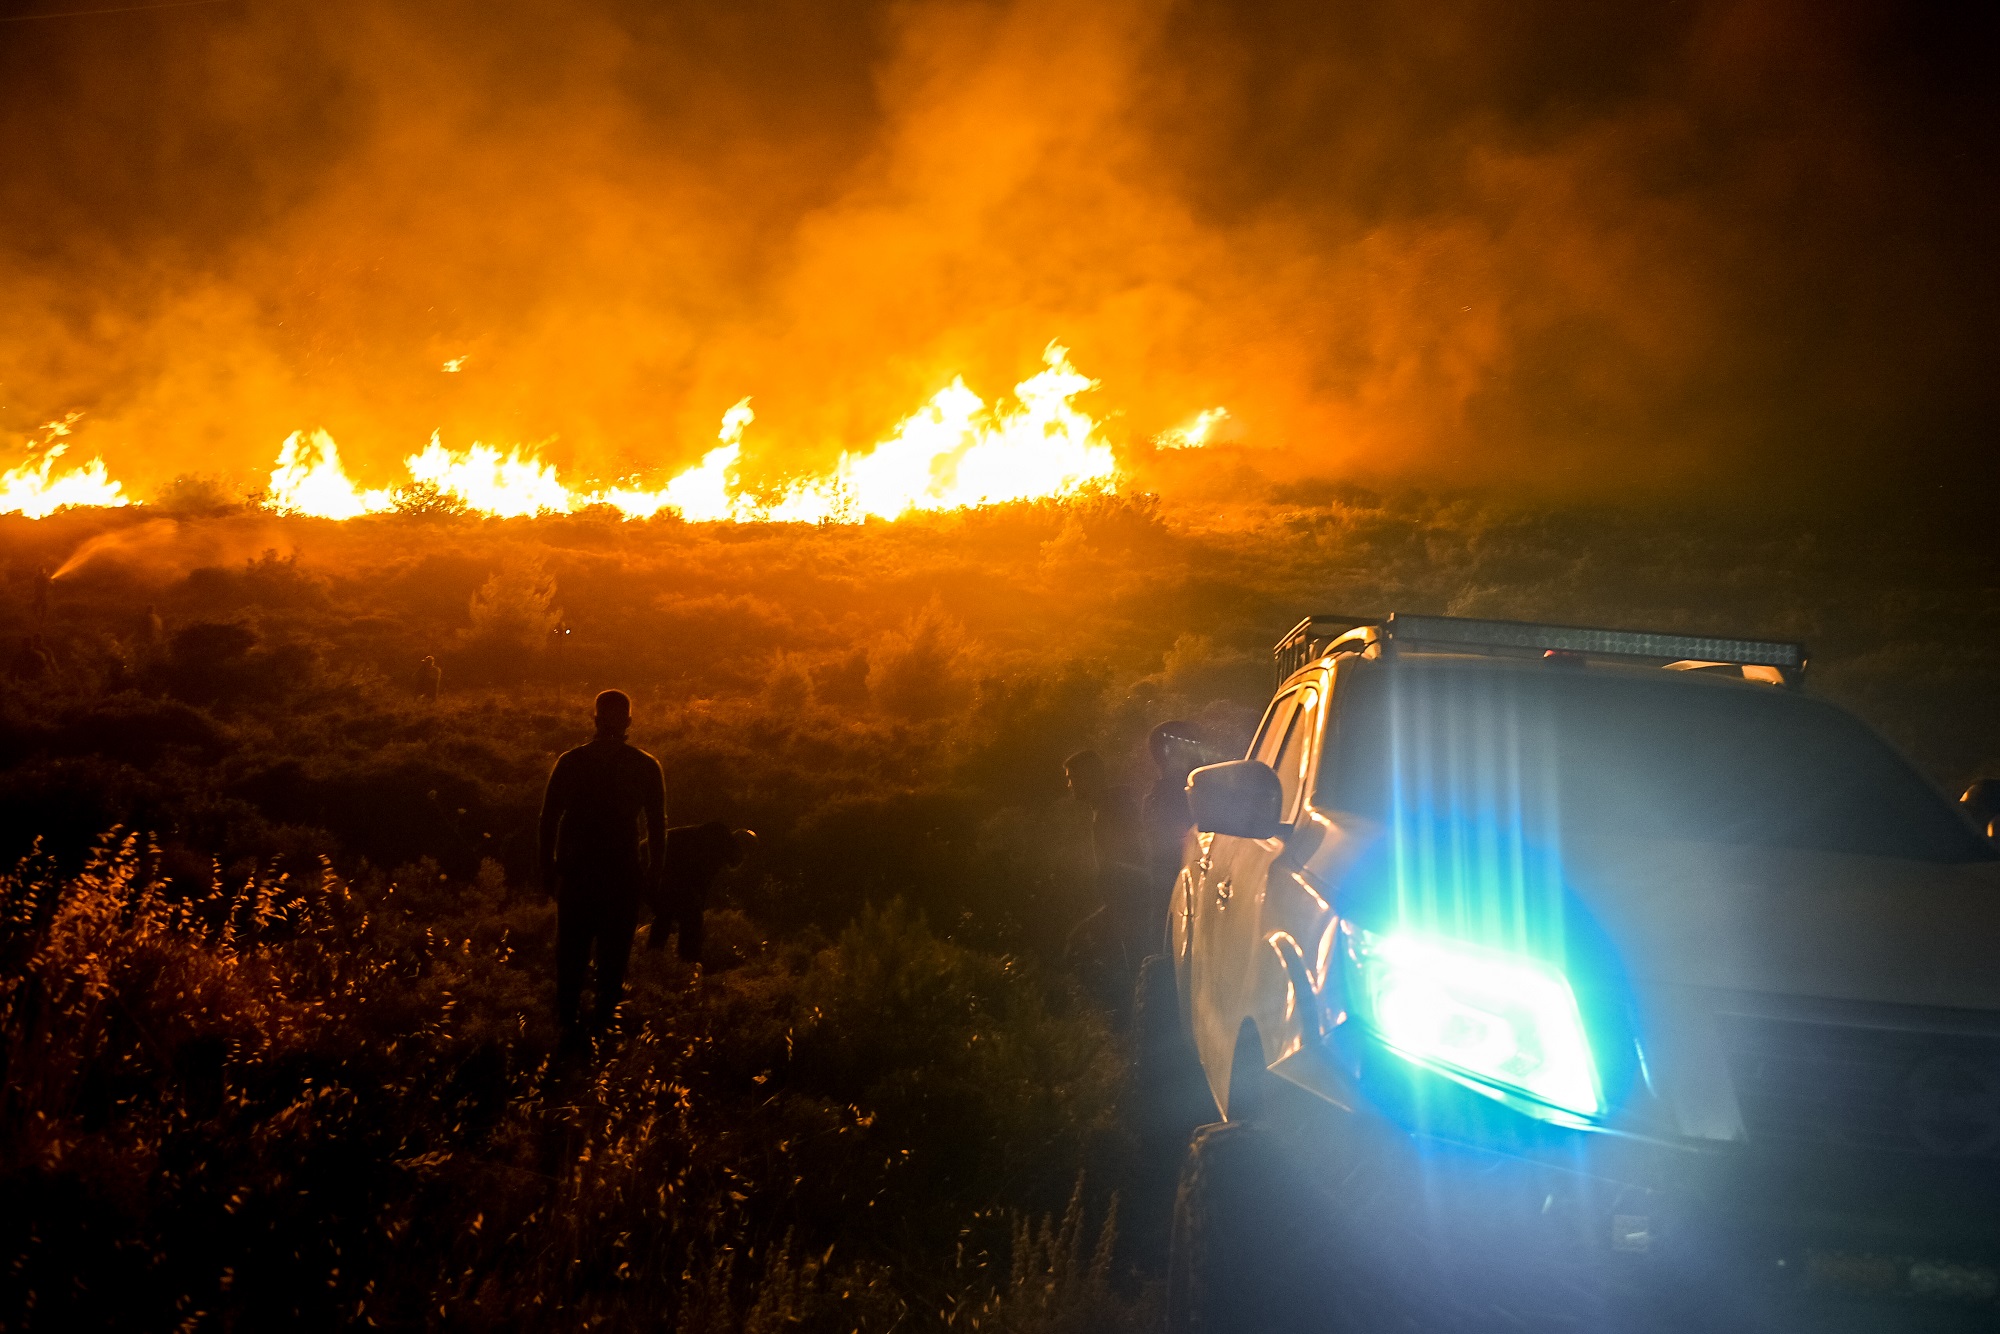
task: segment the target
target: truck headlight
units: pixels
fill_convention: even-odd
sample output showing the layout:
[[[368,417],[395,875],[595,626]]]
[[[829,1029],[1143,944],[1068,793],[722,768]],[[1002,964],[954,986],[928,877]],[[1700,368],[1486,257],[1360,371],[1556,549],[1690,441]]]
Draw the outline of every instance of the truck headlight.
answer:
[[[1353,957],[1358,971],[1360,1015],[1381,1043],[1410,1060],[1461,1077],[1463,1082],[1519,1093],[1555,1108],[1589,1118],[1604,1110],[1598,1074],[1575,995],[1565,975],[1557,968],[1527,956],[1406,931],[1376,933],[1356,931]]]

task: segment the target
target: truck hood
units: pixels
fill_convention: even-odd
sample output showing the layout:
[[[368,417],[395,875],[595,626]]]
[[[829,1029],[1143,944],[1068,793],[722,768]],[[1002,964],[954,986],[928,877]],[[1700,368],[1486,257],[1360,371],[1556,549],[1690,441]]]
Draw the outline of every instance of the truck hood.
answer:
[[[1647,988],[1694,989],[1900,1005],[2000,1010],[2000,862],[1936,864],[1831,853],[1698,843],[1622,840],[1578,843],[1565,850],[1565,878],[1605,930],[1633,981]]]
[[[1741,1059],[1730,1055],[1730,1016],[1757,1016],[1832,1024],[1990,1025],[2000,1020],[2000,863],[1938,864],[1798,850],[1627,840],[1566,847],[1564,876],[1616,949],[1633,986],[1650,1078],[1669,1120],[1662,1128],[1703,1140],[1742,1141],[1748,1137],[1740,1095]]]

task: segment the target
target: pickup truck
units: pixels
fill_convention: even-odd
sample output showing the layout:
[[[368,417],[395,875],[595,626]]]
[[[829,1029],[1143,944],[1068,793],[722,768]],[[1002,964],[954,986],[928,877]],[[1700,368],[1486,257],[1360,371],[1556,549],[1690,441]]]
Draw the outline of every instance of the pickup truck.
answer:
[[[1801,645],[1404,614],[1380,618],[1309,618],[1277,645],[1280,683],[1245,759],[1196,769],[1188,784],[1194,821],[1150,976],[1171,998],[1141,1016],[1174,1025],[1224,1119],[1195,1132],[1182,1167],[1168,1270],[1171,1331],[1503,1329],[2000,1329],[2000,861],[1982,829],[1855,716],[1805,691]]]

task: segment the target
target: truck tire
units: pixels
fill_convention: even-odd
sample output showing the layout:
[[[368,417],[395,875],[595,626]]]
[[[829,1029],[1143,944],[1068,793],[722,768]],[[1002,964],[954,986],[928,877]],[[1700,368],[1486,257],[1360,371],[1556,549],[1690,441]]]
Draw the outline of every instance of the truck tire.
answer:
[[[1201,1126],[1190,1143],[1177,1192],[1169,1245],[1167,1334],[1288,1334],[1341,1329],[1336,1314],[1319,1301],[1308,1261],[1313,1233],[1273,1137],[1255,1123],[1238,1120]]]
[[[1156,956],[1143,963],[1133,999],[1131,1063],[1120,1099],[1119,1117],[1134,1157],[1121,1196],[1120,1225],[1135,1254],[1145,1256],[1144,1266],[1156,1276],[1167,1253],[1179,1175],[1189,1140],[1197,1127],[1216,1118],[1219,1112],[1191,1040],[1181,1022],[1172,959]]]
[[[1316,1155],[1325,1132],[1307,1117],[1317,1104],[1264,1067],[1261,1040],[1248,1022],[1239,1035],[1229,1094],[1230,1120],[1197,1129],[1185,1155],[1170,1228],[1167,1302],[1169,1334],[1437,1334],[1453,1327],[1412,1301],[1408,1267],[1396,1256],[1384,1257],[1373,1233],[1382,1214],[1377,1200],[1349,1194],[1357,1175],[1336,1173],[1339,1187],[1326,1180],[1326,1163],[1310,1164],[1295,1155]]]

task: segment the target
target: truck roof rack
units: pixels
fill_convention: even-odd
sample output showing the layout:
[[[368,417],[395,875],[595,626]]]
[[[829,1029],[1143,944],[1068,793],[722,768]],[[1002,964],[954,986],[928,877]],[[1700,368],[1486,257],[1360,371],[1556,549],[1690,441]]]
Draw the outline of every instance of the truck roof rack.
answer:
[[[1324,613],[1308,616],[1293,627],[1273,648],[1278,680],[1280,684],[1295,672],[1322,654],[1327,646],[1342,634],[1358,627],[1375,625],[1386,618],[1373,615],[1352,615],[1344,613]]]
[[[1343,634],[1364,626],[1374,631],[1367,639],[1380,644],[1385,653],[1400,647],[1470,653],[1572,655],[1645,659],[1681,668],[1717,666],[1738,668],[1748,678],[1795,684],[1807,668],[1807,655],[1803,644],[1672,633],[1393,613],[1385,617],[1357,617],[1331,613],[1306,617],[1274,646],[1274,658],[1280,682],[1313,660]]]

